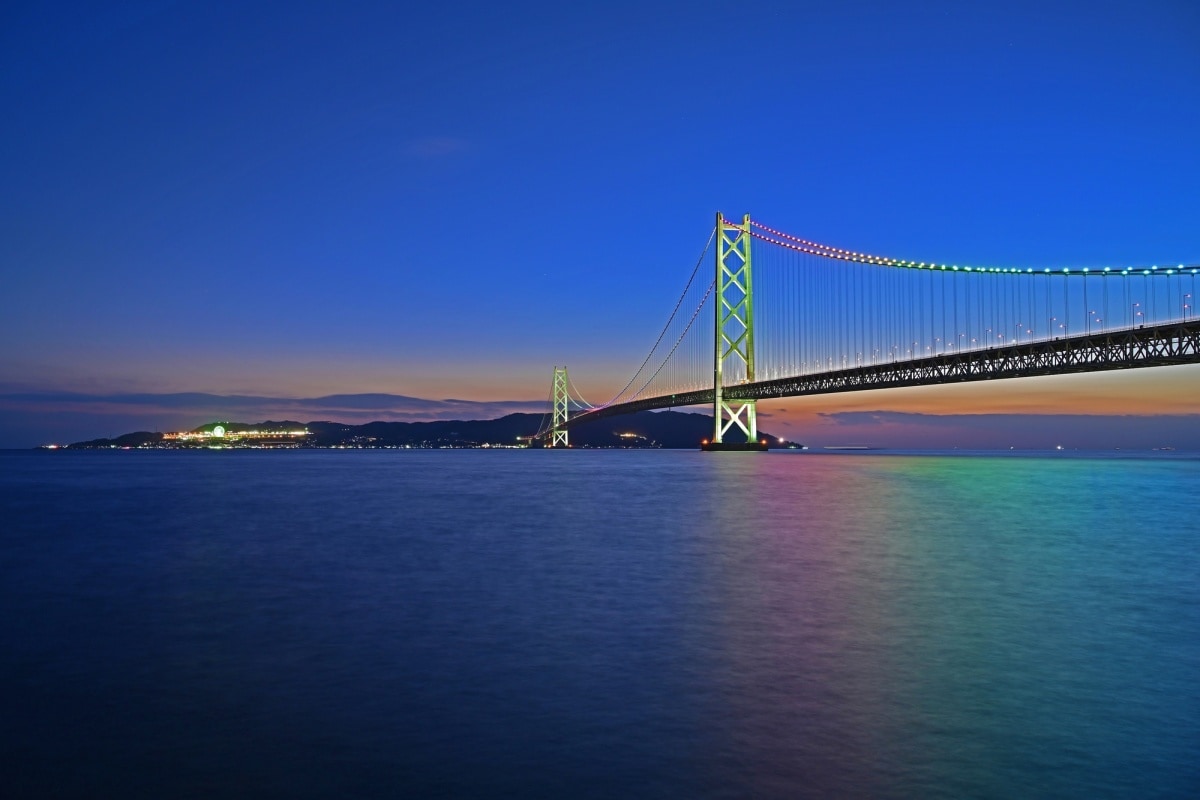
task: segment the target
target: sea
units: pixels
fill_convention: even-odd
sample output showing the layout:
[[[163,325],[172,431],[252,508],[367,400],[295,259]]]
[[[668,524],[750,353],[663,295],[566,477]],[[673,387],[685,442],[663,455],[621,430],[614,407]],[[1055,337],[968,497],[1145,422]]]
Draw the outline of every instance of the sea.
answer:
[[[1200,796],[1200,460],[1195,454],[772,452],[450,450],[172,451],[0,452],[0,795],[6,798],[1192,798]]]

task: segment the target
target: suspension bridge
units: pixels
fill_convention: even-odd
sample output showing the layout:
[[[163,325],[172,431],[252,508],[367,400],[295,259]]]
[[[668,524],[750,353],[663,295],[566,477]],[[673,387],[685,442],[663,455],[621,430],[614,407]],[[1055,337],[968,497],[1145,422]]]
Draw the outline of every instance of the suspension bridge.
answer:
[[[738,223],[718,213],[713,231],[656,341],[627,384],[605,404],[588,404],[571,381],[566,367],[554,367],[549,415],[535,438],[552,447],[568,447],[570,428],[607,416],[664,408],[712,404],[713,436],[701,444],[705,450],[765,450],[768,443],[757,435],[757,400],[865,390],[1200,363],[1200,322],[1195,307],[1198,266],[1002,267],[911,261],[857,252],[803,239],[745,217]],[[703,268],[711,253],[714,268],[710,279]]]

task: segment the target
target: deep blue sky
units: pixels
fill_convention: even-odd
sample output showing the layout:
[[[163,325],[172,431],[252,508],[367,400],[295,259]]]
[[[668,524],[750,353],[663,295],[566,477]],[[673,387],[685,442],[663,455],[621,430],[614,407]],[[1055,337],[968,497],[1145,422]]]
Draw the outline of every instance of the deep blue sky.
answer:
[[[0,10],[0,182],[0,415],[0,446],[24,446],[55,436],[107,435],[129,429],[88,404],[109,393],[201,392],[294,398],[365,392],[485,401],[542,399],[554,364],[567,363],[584,393],[606,397],[644,356],[708,235],[715,210],[743,214],[823,242],[918,260],[1023,265],[1200,262],[1200,5],[1193,2],[654,3],[26,3],[14,2]],[[1173,412],[1199,412],[1200,371],[1155,387]],[[872,392],[872,409],[921,410],[924,394],[908,403]],[[1141,396],[1126,375],[1099,384],[1108,397]],[[997,403],[980,405],[965,393],[959,411],[1055,410]],[[75,406],[12,396],[80,392]],[[200,424],[208,410],[189,408],[178,425]]]

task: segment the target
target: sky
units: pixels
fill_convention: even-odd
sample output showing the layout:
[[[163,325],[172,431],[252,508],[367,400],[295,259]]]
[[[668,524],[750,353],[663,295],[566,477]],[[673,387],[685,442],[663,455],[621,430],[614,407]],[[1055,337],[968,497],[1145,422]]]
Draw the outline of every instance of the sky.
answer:
[[[819,242],[917,260],[1024,266],[1200,262],[1200,6],[1193,2],[642,2],[632,3],[9,2],[0,7],[0,277],[0,447],[23,447],[152,429],[186,429],[218,418],[367,419],[478,418],[545,407],[553,365],[566,364],[584,396],[609,396],[623,385],[653,343],[711,229],[715,212],[754,218]],[[763,405],[763,428],[811,442],[1003,446],[1047,425],[1044,446],[1060,431],[1097,446],[1200,445],[1200,366],[830,396]]]

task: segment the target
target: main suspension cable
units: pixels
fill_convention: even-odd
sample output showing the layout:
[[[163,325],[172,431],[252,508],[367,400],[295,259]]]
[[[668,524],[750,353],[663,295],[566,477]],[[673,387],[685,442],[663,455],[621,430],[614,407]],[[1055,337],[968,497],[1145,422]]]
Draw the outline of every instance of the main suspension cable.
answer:
[[[647,356],[623,388],[601,407],[606,407],[614,404],[634,383],[650,361],[665,336],[689,291],[708,252],[712,245],[716,235],[715,226],[692,272],[684,289],[676,303],[667,321]]]

